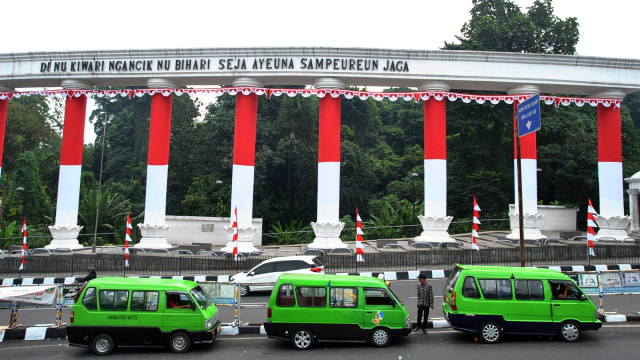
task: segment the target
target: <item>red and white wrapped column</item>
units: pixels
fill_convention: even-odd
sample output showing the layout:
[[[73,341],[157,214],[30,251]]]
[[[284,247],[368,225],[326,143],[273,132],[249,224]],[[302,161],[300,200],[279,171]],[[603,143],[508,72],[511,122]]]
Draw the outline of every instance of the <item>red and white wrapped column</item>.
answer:
[[[233,82],[233,86],[248,89],[244,91],[239,91],[236,96],[236,105],[233,162],[232,177],[230,226],[227,230],[231,236],[231,241],[221,250],[226,252],[247,253],[257,251],[256,243],[260,243],[261,239],[255,239],[256,228],[253,224],[253,197],[256,139],[258,96],[254,91],[250,91],[250,88],[260,88],[264,85],[255,79],[249,78],[238,78]],[[237,225],[234,231],[233,224],[237,216]],[[237,237],[237,242],[233,242],[233,236]]]
[[[536,131],[520,138],[521,167],[522,183],[522,198],[524,238],[536,240],[547,237],[541,233],[539,228],[542,222],[543,215],[538,213],[537,202],[537,140]],[[514,118],[514,160],[514,210],[509,212],[512,232],[506,236],[510,239],[520,239],[519,220],[519,206],[518,177],[517,173],[518,169],[517,140],[518,132],[515,130],[517,125]],[[508,94],[526,94],[533,95],[540,92],[536,86],[523,86],[509,90]],[[517,114],[518,101],[514,101],[514,114]]]
[[[134,247],[145,248],[169,248],[173,246],[168,243],[166,238],[169,228],[166,224],[166,201],[171,125],[172,101],[172,92],[163,93],[158,92],[152,95],[148,156],[144,224],[138,224],[141,231],[142,239]],[[163,79],[149,79],[148,86],[152,88],[175,88],[174,84]]]
[[[44,246],[48,249],[65,248],[75,249],[83,247],[79,243],[77,237],[82,227],[77,225],[80,192],[81,174],[84,138],[84,128],[86,117],[87,97],[83,94],[74,94],[72,90],[85,89],[92,89],[89,85],[73,80],[64,80],[61,85],[66,89],[70,90],[66,98],[63,133],[60,158],[60,165],[55,222],[55,226],[48,226],[52,236],[51,244]]]
[[[319,100],[319,133],[317,212],[317,221],[311,223],[315,236],[314,241],[307,247],[323,249],[344,248],[348,246],[339,238],[345,223],[339,222],[340,177],[341,107],[341,98],[339,94],[332,94],[330,89],[341,89],[345,87],[345,83],[338,79],[326,78],[315,81],[315,87],[328,90]]]
[[[419,242],[454,243],[454,239],[449,236],[448,229],[453,217],[447,215],[447,157],[446,134],[446,98],[442,96],[433,96],[424,102],[424,208],[425,214],[418,216],[423,229],[422,233],[414,241]],[[432,81],[421,85],[418,90],[425,91],[449,91],[449,86],[446,82]]]
[[[620,108],[613,104],[606,106],[600,103],[597,107],[598,149],[599,207],[600,211],[596,219],[599,229],[596,238],[609,237],[622,241],[629,236],[626,230],[632,219],[624,214],[624,201],[622,155],[621,132],[621,117]],[[594,97],[603,98],[622,99],[626,93],[612,89],[611,91],[595,94]]]

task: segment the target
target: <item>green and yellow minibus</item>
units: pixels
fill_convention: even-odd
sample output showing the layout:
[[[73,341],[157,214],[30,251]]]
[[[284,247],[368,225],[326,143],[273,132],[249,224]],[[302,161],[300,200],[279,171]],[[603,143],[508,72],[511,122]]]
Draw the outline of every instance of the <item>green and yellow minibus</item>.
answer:
[[[291,342],[294,348],[301,350],[310,349],[315,342],[331,341],[368,342],[377,347],[388,346],[393,336],[407,336],[411,331],[411,324],[407,311],[400,300],[380,278],[350,275],[323,275],[291,274],[285,273],[280,276],[271,294],[268,307],[268,319],[263,324],[269,338],[279,339]]]
[[[579,340],[582,330],[597,330],[603,325],[598,318],[595,305],[567,275],[554,270],[539,268],[456,265],[445,283],[443,308],[446,319],[453,329],[476,334],[484,343],[495,343],[500,341],[503,334],[559,336],[566,341],[573,342]]]
[[[70,317],[70,323],[67,327],[67,335],[70,346],[88,347],[96,355],[106,355],[112,352],[115,347],[128,347],[149,346],[162,347],[167,346],[174,352],[187,352],[193,343],[212,343],[219,332],[220,322],[216,317],[218,308],[196,282],[185,280],[140,278],[104,277],[92,280],[84,285],[78,292]]]

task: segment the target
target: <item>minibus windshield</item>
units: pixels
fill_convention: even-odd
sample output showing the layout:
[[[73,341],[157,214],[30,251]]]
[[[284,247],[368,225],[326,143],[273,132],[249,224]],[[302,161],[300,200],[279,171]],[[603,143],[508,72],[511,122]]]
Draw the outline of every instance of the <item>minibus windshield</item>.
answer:
[[[200,286],[197,286],[190,291],[192,295],[197,302],[201,309],[205,309],[212,304],[212,301],[205,293]]]

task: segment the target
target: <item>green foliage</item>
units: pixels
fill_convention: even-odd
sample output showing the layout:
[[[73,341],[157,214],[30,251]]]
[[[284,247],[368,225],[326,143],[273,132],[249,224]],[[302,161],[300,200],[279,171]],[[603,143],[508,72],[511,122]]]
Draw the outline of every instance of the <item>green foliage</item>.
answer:
[[[462,35],[456,37],[460,44],[446,43],[444,49],[451,50],[473,50],[534,53],[561,54],[574,54],[579,38],[578,22],[574,16],[563,20],[553,14],[552,0],[536,0],[526,13],[522,13],[520,8],[509,0],[472,0],[471,20],[462,26],[461,31]]]
[[[301,220],[293,220],[289,223],[284,225],[283,226],[279,220],[275,225],[272,225],[272,233],[266,234],[267,244],[278,245],[298,244],[311,243],[313,239],[310,224],[305,225]]]
[[[78,224],[83,226],[81,234],[83,240],[93,244],[94,235],[96,239],[96,245],[102,245],[107,242],[123,244],[124,227],[126,226],[126,215],[131,213],[131,203],[120,194],[113,194],[108,188],[104,188],[99,192],[96,190],[82,190],[79,207],[79,215]],[[131,224],[135,224],[135,216]]]

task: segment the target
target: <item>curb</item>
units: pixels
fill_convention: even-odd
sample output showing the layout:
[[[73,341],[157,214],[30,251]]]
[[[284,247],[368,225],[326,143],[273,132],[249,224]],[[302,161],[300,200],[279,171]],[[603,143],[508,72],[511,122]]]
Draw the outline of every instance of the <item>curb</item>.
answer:
[[[0,331],[0,343],[15,340],[23,341],[38,340],[59,340],[66,339],[66,325],[52,327],[38,326],[32,327],[7,329]],[[233,326],[229,324],[222,324],[219,336],[230,336],[254,334],[267,335],[263,325],[257,324],[246,324],[239,326]],[[603,323],[617,323],[640,322],[640,315],[611,314],[604,317]],[[436,319],[428,322],[427,328],[451,328],[446,320],[442,319]],[[414,321],[411,326],[416,326]]]
[[[403,271],[381,271],[359,272],[338,272],[337,275],[349,275],[372,276],[376,277],[380,274],[384,274],[386,280],[408,280],[417,279],[420,274],[425,275],[427,279],[432,279],[447,278],[451,272],[451,268],[446,270],[425,270]],[[0,285],[5,286],[62,284],[68,285],[82,278],[70,277],[55,277],[37,278],[26,277],[22,278],[0,278]],[[539,268],[547,268],[562,272],[575,272],[594,271],[617,270],[633,270],[640,269],[640,264],[611,264],[609,265],[599,265],[545,266],[536,266]],[[188,276],[176,275],[174,276],[133,276],[131,277],[150,278],[176,279],[196,281],[212,281],[229,282],[231,275],[196,275]]]

